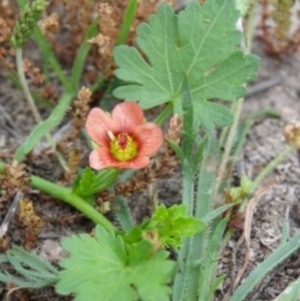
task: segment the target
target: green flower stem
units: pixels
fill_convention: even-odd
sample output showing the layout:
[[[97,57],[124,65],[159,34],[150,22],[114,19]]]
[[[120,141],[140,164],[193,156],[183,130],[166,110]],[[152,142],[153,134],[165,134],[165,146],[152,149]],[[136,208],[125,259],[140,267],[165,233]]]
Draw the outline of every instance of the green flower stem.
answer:
[[[32,96],[29,89],[24,73],[23,64],[23,59],[22,48],[16,48],[16,61],[17,71],[22,89],[24,93],[25,97],[32,112],[36,122],[38,123],[42,122],[42,119],[38,111]],[[47,139],[49,144],[53,150],[60,164],[65,171],[68,171],[69,169],[62,155],[56,151],[55,142],[52,138],[50,134],[46,134],[48,135],[45,135]]]
[[[221,137],[223,143],[224,139],[227,135],[225,146],[224,152],[217,175],[216,183],[213,195],[216,196],[221,186],[221,183],[228,163],[229,157],[232,147],[236,133],[240,117],[242,106],[245,98],[241,98],[233,105],[234,119],[232,126],[231,126],[227,137],[228,129],[223,129]],[[254,21],[254,17],[257,0],[254,0],[253,5],[249,13],[250,15],[249,22],[245,33],[243,32],[245,38],[246,35],[246,45],[245,47],[242,42],[241,46],[242,50],[247,54],[251,53],[251,49],[255,25]]]
[[[245,117],[245,120],[254,120],[258,118],[277,118],[277,119],[281,117],[281,115],[279,111],[271,109],[264,109],[266,110],[262,110],[256,111],[248,115],[246,119]]]
[[[162,111],[156,118],[154,121],[154,123],[158,125],[162,125],[171,114],[172,114],[173,110],[173,103],[171,102],[169,102]]]
[[[268,174],[270,174],[286,157],[292,153],[295,149],[291,147],[287,147],[287,148],[275,157],[262,171],[258,174],[253,183],[254,189],[253,187],[253,191],[258,188],[258,187]]]
[[[42,122],[41,117],[36,107],[33,99],[29,90],[26,79],[24,74],[23,65],[23,61],[22,48],[16,48],[16,62],[17,70],[19,78],[25,97],[37,123]]]
[[[103,226],[106,230],[113,231],[117,231],[117,228],[99,212],[83,199],[77,195],[73,193],[70,188],[63,187],[58,185],[36,176],[31,176],[30,178],[32,187],[50,195],[51,196],[67,203],[78,210],[95,223]],[[3,173],[4,163],[0,161],[0,173]]]
[[[130,0],[126,8],[122,23],[118,36],[116,40],[116,45],[124,44],[125,43],[127,38],[136,13],[138,2],[137,0]]]
[[[244,99],[239,99],[234,105],[233,109],[234,111],[234,120],[232,125],[230,128],[228,136],[226,142],[224,151],[220,165],[217,175],[214,191],[213,193],[214,195],[213,199],[216,199],[215,198],[219,191],[222,181],[228,162],[231,149],[233,144],[237,129],[241,111]]]
[[[96,81],[91,87],[90,89],[93,93],[102,87],[104,87],[107,83],[107,79],[104,75],[100,75]],[[105,72],[106,71],[102,72],[105,73]]]
[[[253,0],[251,4],[250,3],[250,8],[248,14],[248,23],[245,34],[245,38],[247,47],[248,54],[251,51],[253,38],[254,33],[255,29],[255,20],[257,4],[258,0]]]

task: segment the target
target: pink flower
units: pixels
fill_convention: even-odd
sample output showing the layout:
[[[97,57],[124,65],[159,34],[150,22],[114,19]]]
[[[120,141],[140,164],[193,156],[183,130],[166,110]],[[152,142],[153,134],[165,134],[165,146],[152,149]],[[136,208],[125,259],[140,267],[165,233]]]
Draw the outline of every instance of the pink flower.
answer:
[[[125,102],[116,105],[112,112],[112,117],[104,111],[98,108],[92,109],[87,117],[86,126],[86,131],[93,141],[97,144],[97,148],[90,153],[89,160],[90,166],[95,169],[102,169],[112,167],[122,169],[139,169],[148,166],[150,162],[149,156],[155,153],[159,148],[163,141],[163,136],[162,131],[158,126],[153,123],[144,123],[143,111],[136,102]]]

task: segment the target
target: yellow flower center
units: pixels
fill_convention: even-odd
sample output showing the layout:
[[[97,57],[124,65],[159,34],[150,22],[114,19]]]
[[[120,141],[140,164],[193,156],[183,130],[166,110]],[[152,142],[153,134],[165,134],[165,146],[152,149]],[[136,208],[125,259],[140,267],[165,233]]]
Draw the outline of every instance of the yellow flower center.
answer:
[[[118,160],[123,162],[129,160],[133,158],[138,154],[137,149],[137,144],[132,137],[125,133],[118,134],[117,136],[114,136],[112,132],[108,131],[108,135],[111,141],[110,142],[110,151],[113,156]]]

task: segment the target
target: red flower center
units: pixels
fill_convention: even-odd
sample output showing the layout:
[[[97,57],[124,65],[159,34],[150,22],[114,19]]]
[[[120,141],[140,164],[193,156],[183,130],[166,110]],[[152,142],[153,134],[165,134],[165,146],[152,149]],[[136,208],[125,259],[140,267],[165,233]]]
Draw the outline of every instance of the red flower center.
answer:
[[[126,148],[128,144],[128,135],[124,133],[120,134],[118,136],[118,144],[119,146],[122,150],[126,149]]]
[[[108,131],[108,136],[110,139],[110,151],[113,156],[118,160],[123,162],[131,159],[137,156],[138,152],[138,149],[136,141],[129,135],[126,133],[121,133],[116,136],[110,131]]]

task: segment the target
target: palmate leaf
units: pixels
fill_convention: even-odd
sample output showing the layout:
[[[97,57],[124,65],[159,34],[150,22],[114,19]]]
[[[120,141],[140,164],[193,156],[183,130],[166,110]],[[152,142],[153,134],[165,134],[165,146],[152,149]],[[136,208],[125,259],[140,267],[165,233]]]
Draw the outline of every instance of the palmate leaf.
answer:
[[[121,236],[107,231],[100,226],[96,226],[95,238],[85,234],[64,239],[62,243],[64,249],[70,253],[70,257],[63,260],[60,264],[64,270],[59,272],[56,290],[59,294],[65,295],[72,294],[76,295],[74,301],[84,301],[88,300],[99,301],[134,301],[138,300],[149,301],[169,301],[170,288],[167,284],[172,280],[173,272],[175,264],[167,259],[169,253],[165,251],[159,251],[154,254],[152,252],[152,245],[147,241],[143,240],[136,243],[129,244],[124,242]]]
[[[202,5],[195,1],[188,5],[185,10],[176,15],[168,4],[162,4],[155,15],[150,16],[148,24],[144,23],[140,24],[137,31],[137,44],[148,60],[144,59],[136,48],[122,45],[115,48],[114,57],[117,64],[116,76],[129,84],[117,88],[114,92],[115,97],[138,101],[143,108],[149,108],[172,101],[176,112],[180,114],[181,106],[182,84],[186,75],[194,107],[195,117],[205,128],[210,128],[214,125],[221,126],[228,125],[232,119],[231,113],[225,106],[209,101],[215,99],[233,101],[245,95],[246,91],[244,84],[255,77],[259,62],[258,58],[252,55],[246,55],[237,48],[242,38],[242,34],[234,28],[240,14],[235,8],[235,0],[208,0]]]

